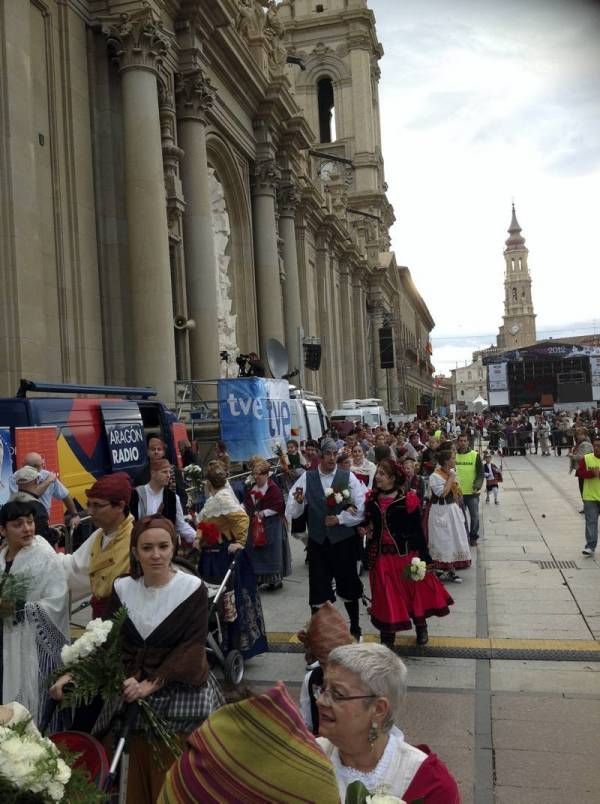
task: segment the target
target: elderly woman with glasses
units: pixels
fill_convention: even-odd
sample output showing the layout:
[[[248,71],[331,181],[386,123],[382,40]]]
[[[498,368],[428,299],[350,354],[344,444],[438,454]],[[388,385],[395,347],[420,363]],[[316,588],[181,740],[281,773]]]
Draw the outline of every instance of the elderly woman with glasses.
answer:
[[[406,688],[406,668],[402,661],[383,644],[354,644],[335,648],[329,655],[322,688],[315,690],[319,712],[319,744],[332,763],[337,777],[341,802],[345,801],[348,786],[359,782],[369,794],[382,793],[409,801],[422,800],[428,804],[459,804],[460,796],[456,782],[440,759],[426,746],[415,747],[407,743],[397,725]]]
[[[260,456],[255,456],[250,461],[252,485],[248,486],[244,497],[243,504],[250,521],[246,550],[254,569],[260,591],[275,591],[282,588],[282,578],[291,573],[291,562],[287,528],[284,515],[285,505],[282,489],[270,478],[270,464]],[[264,530],[264,542],[260,547],[256,537],[258,530]]]

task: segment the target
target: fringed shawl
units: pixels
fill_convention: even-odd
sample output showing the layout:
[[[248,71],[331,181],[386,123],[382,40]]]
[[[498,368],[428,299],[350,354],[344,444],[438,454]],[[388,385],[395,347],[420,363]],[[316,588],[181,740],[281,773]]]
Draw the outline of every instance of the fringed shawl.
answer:
[[[306,728],[295,705],[281,681],[265,693],[224,707],[213,713],[205,723],[188,738],[188,746],[181,757],[170,769],[157,804],[177,804],[239,802],[246,804],[282,803],[293,804],[339,804],[338,788],[332,766]]]

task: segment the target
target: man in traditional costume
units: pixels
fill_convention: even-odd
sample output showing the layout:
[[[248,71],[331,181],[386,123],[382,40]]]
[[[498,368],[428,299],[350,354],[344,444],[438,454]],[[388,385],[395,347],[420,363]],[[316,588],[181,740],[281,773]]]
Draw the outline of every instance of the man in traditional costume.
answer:
[[[293,519],[300,517],[306,509],[309,535],[307,551],[309,571],[309,603],[313,612],[327,601],[336,601],[331,582],[335,579],[337,593],[344,602],[350,621],[350,631],[354,637],[359,638],[361,634],[359,622],[359,602],[362,596],[363,588],[357,570],[357,563],[360,558],[360,544],[355,528],[362,522],[366,488],[351,472],[336,467],[337,453],[335,442],[329,438],[322,443],[319,466],[308,471],[299,478],[291,489],[286,508],[286,517]]]
[[[147,484],[138,486],[133,491],[130,505],[132,514],[136,520],[153,515],[159,512],[173,524],[178,535],[188,546],[192,545],[196,536],[196,530],[185,520],[181,502],[176,492],[171,488],[172,466],[167,458],[157,458],[150,461],[150,479]]]
[[[129,477],[124,471],[104,476],[85,492],[88,499],[87,507],[97,528],[85,542],[72,554],[62,556],[70,590],[76,598],[92,592],[91,604],[93,617],[103,617],[116,578],[129,572],[130,568],[130,538],[134,520],[129,511],[132,488]]]

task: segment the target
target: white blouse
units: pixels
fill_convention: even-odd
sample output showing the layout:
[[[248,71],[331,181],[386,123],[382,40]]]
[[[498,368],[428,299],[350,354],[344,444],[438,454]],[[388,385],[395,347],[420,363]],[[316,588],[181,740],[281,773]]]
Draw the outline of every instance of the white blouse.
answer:
[[[360,781],[371,794],[376,792],[401,797],[408,788],[427,755],[418,749],[406,743],[402,731],[394,726],[390,732],[388,741],[383,754],[375,768],[369,772],[363,772],[343,764],[339,755],[339,751],[328,739],[320,737],[317,741],[322,749],[332,762],[337,779],[341,800],[345,800],[347,787],[354,781]]]
[[[153,632],[177,607],[201,586],[202,581],[195,576],[177,570],[165,586],[151,587],[146,586],[143,577],[136,579],[129,577],[118,578],[115,582],[114,587],[123,605],[127,608],[128,616],[142,638],[146,640]]]

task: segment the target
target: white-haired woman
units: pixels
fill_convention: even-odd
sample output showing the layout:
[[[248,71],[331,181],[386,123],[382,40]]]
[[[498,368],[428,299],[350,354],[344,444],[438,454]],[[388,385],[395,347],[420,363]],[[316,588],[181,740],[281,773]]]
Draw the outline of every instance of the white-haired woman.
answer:
[[[456,782],[440,759],[425,746],[414,747],[408,744],[397,725],[406,688],[406,667],[400,659],[383,644],[352,644],[336,648],[329,654],[323,688],[315,690],[319,712],[319,744],[332,762],[337,777],[341,801],[345,800],[347,788],[354,782],[360,782],[370,794],[383,793],[409,801],[422,800],[428,804],[460,804],[460,796]]]

